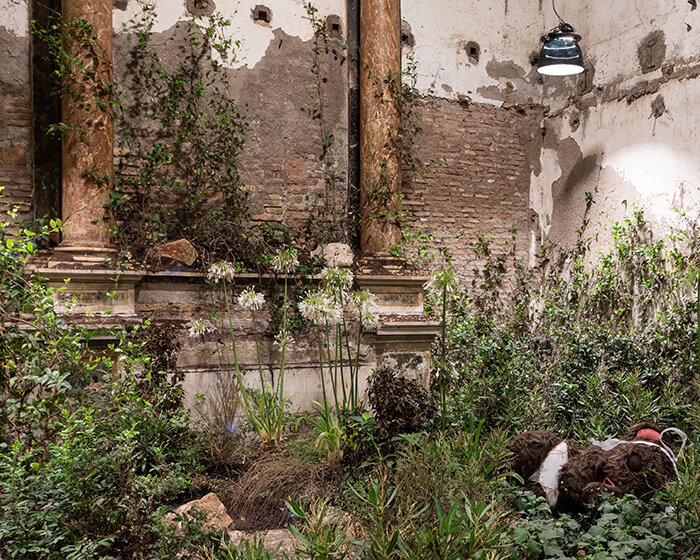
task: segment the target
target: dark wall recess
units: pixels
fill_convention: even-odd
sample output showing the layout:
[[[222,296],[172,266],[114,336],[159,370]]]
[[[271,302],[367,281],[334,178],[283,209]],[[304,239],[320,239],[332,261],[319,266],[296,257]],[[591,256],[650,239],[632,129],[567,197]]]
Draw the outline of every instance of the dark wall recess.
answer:
[[[272,18],[272,14],[271,9],[263,5],[256,5],[252,11],[252,16],[253,20],[259,23],[264,24],[269,24]]]
[[[401,34],[401,44],[402,48],[407,47],[411,50],[415,44],[415,38],[412,32],[411,26],[407,21],[402,19],[401,22],[401,26],[400,30]]]
[[[46,134],[50,125],[61,122],[61,105],[52,76],[56,69],[51,62],[47,46],[37,35],[32,34],[32,80],[34,113],[33,126],[33,148],[34,172],[33,207],[35,217],[49,216],[54,217],[61,217],[61,141],[58,136]],[[45,29],[56,22],[51,18],[60,12],[61,0],[33,0],[32,5],[32,14],[37,27]]]
[[[465,46],[465,50],[470,62],[474,64],[478,64],[480,58],[480,54],[481,50],[479,44],[473,41],[469,41]]]
[[[342,40],[343,34],[342,26],[340,17],[337,15],[329,15],[326,19],[326,32],[330,38],[335,39]]]
[[[186,0],[186,7],[189,13],[198,16],[207,16],[211,15],[215,11],[216,7],[214,0]]]

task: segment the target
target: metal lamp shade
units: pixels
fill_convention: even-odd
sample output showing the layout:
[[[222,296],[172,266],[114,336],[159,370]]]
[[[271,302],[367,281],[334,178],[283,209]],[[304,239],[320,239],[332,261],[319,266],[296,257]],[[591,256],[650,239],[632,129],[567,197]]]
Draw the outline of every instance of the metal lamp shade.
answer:
[[[537,71],[541,74],[559,76],[572,75],[580,73],[584,71],[582,51],[578,43],[582,36],[569,32],[562,32],[559,28],[551,31],[542,38],[543,45],[540,51]]]

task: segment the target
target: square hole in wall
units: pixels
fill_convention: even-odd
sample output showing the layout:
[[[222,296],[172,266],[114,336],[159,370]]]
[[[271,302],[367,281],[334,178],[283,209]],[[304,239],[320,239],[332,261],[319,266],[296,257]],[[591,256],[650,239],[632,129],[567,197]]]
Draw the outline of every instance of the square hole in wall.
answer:
[[[214,11],[216,7],[214,0],[186,0],[186,5],[188,12],[194,15],[201,16],[206,16],[211,15]]]
[[[252,16],[253,20],[259,23],[267,24],[271,23],[272,15],[271,9],[263,5],[256,5],[252,11]]]
[[[466,44],[465,49],[468,58],[471,63],[476,64],[479,62],[480,54],[480,48],[479,44],[473,41],[471,41]]]
[[[339,16],[335,15],[329,15],[326,19],[326,29],[328,36],[334,39],[342,39],[342,29],[341,20]]]

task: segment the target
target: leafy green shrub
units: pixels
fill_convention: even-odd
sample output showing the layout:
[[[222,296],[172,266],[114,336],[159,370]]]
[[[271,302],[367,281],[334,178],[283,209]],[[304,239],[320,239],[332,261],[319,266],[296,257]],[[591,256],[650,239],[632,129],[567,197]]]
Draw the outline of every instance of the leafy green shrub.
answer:
[[[54,430],[54,422],[60,415],[62,407],[72,398],[73,388],[82,386],[89,382],[96,361],[85,355],[87,333],[82,329],[67,324],[62,316],[55,311],[53,303],[54,293],[35,278],[24,273],[24,266],[35,253],[38,246],[62,225],[53,219],[49,224],[38,223],[33,227],[12,224],[17,213],[11,212],[7,219],[0,221],[0,365],[0,452],[6,451],[17,438],[30,446],[33,441],[50,438]]]
[[[675,511],[668,502],[658,498],[648,504],[640,501],[632,496],[621,498],[610,496],[588,515],[573,517],[566,514],[554,519],[544,499],[524,492],[516,501],[517,508],[527,516],[527,521],[516,526],[513,532],[513,552],[523,559],[574,558],[613,559],[652,559],[657,560],[678,558],[677,552],[688,547],[686,541],[690,536],[695,542],[696,535],[684,534],[676,519]]]
[[[420,383],[414,380],[399,376],[395,370],[388,366],[383,366],[376,369],[370,376],[368,380],[368,392],[369,402],[374,410],[379,439],[388,440],[400,434],[418,432],[424,430],[436,413],[435,405],[431,396]]]
[[[502,255],[491,255],[488,240],[482,236],[476,246],[481,258],[487,257],[483,269],[476,270],[471,297],[454,298],[448,335],[449,361],[454,363],[459,377],[451,390],[451,422],[458,426],[474,425],[483,418],[489,427],[502,427],[513,433],[532,428],[547,428],[581,439],[615,436],[637,421],[648,421],[692,430],[692,419],[698,417],[699,387],[695,380],[699,366],[697,344],[700,335],[696,314],[696,284],[687,282],[688,271],[696,268],[700,244],[699,230],[694,223],[658,241],[641,211],[635,211],[633,216],[613,226],[613,246],[597,257],[588,254],[589,239],[583,238],[583,227],[579,242],[570,247],[544,249],[539,256],[541,266],[530,270]]]
[[[451,507],[445,513],[436,503],[436,518],[434,523],[418,526],[414,532],[399,544],[399,557],[404,560],[430,560],[493,559],[505,546],[507,542],[506,526],[504,522],[504,514],[495,513],[493,506],[485,501],[472,501],[463,494],[460,499],[452,503]]]
[[[302,524],[300,528],[291,525],[290,530],[296,539],[295,558],[309,558],[329,560],[342,560],[355,557],[357,550],[357,544],[350,540],[347,534],[349,529],[349,522],[342,513],[336,510],[323,501],[314,501],[306,507],[291,499],[287,504],[288,510],[302,520]]]
[[[127,558],[149,549],[159,538],[157,507],[175,498],[188,488],[192,470],[196,469],[195,456],[187,448],[187,417],[182,413],[168,417],[132,391],[120,390],[116,393],[100,395],[111,402],[98,407],[85,405],[74,411],[64,410],[54,438],[46,447],[24,447],[18,439],[9,453],[0,455],[0,507],[3,513],[0,517],[0,546],[9,558],[43,559],[64,558],[80,549],[79,559],[109,555]]]
[[[180,378],[172,372],[176,349],[167,339],[167,330],[148,328],[114,334],[119,342],[110,351],[119,361],[91,354],[87,342],[93,333],[72,324],[53,307],[55,293],[45,287],[39,278],[26,274],[24,268],[42,238],[61,227],[56,220],[35,229],[12,225],[9,219],[0,222],[0,426],[0,557],[10,559],[75,560],[128,558],[172,558],[184,548],[193,550],[210,538],[193,524],[182,537],[175,537],[172,528],[159,522],[163,508],[189,489],[192,475],[198,470],[198,447],[181,404]]]
[[[473,500],[491,499],[497,489],[496,482],[503,476],[496,471],[504,448],[503,439],[497,436],[487,437],[482,432],[483,422],[473,432],[441,433],[431,436],[424,436],[412,443],[407,442],[396,452],[393,464],[393,479],[400,497],[404,500],[426,505],[426,511],[431,515],[436,513],[434,507],[437,503],[445,511],[463,496]]]

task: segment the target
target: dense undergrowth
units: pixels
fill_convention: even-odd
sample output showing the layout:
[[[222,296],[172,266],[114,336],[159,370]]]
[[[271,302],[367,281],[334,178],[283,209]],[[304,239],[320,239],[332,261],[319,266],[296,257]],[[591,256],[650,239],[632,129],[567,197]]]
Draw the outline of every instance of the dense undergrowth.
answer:
[[[445,356],[437,355],[439,372],[433,393],[383,368],[371,377],[369,398],[374,413],[355,410],[338,418],[337,445],[317,445],[319,428],[313,417],[287,418],[281,447],[263,452],[250,427],[233,436],[211,425],[193,423],[182,407],[181,380],[173,371],[177,348],[166,325],[146,325],[131,332],[112,333],[117,342],[102,355],[89,349],[92,333],[77,327],[53,309],[53,293],[22,271],[40,239],[61,225],[55,222],[35,231],[0,230],[0,558],[52,560],[198,558],[204,560],[263,559],[273,556],[255,536],[234,544],[225,533],[204,530],[196,516],[179,535],[162,519],[176,504],[215,490],[240,528],[251,529],[288,525],[296,537],[296,551],[285,554],[295,559],[626,558],[697,558],[700,553],[700,456],[696,289],[688,274],[694,270],[697,239],[693,229],[656,241],[641,213],[614,228],[614,246],[609,253],[587,261],[584,239],[572,249],[543,253],[540,269],[509,268],[509,257],[490,256],[488,242],[482,238],[476,247],[488,260],[469,290],[456,291],[448,301]],[[693,443],[679,458],[680,481],[671,482],[647,504],[633,497],[607,498],[581,515],[552,515],[544,501],[514,488],[501,467],[508,438],[528,428],[545,428],[578,440],[615,436],[639,420],[685,429]],[[443,428],[441,408],[449,421]]]

